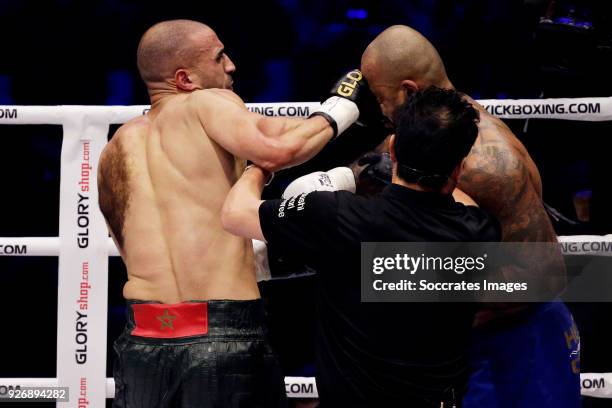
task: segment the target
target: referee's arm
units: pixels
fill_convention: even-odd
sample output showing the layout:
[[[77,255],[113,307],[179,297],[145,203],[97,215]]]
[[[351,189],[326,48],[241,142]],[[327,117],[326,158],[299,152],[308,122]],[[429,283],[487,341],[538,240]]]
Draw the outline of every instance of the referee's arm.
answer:
[[[229,193],[222,211],[222,222],[225,229],[235,235],[264,241],[274,246],[279,252],[296,259],[312,261],[323,254],[333,253],[340,236],[339,229],[337,194],[352,194],[347,192],[314,191],[309,193],[305,192],[289,198],[261,201],[261,195],[267,175],[260,168],[249,168],[235,185]]]
[[[223,206],[221,214],[221,221],[225,230],[235,235],[258,240],[265,241],[262,230],[259,218],[259,208],[262,203],[261,196],[266,181],[267,175],[264,170],[256,166],[249,166],[230,191]]]

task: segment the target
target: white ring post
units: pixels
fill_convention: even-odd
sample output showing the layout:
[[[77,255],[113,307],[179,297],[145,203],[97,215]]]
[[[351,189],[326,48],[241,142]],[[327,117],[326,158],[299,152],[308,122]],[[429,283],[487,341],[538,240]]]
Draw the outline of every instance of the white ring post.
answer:
[[[57,403],[62,407],[84,407],[101,408],[105,406],[108,287],[108,251],[107,246],[108,234],[104,219],[98,207],[97,166],[101,152],[107,142],[109,127],[108,117],[91,116],[87,113],[75,112],[64,118],[61,164],[60,199],[60,231],[58,291],[57,374],[59,385],[69,387],[70,402]]]

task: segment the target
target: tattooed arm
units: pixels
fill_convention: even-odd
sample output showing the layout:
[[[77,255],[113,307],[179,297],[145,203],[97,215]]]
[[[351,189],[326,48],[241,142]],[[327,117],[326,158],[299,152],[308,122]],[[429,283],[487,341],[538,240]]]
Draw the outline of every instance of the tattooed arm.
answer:
[[[479,137],[466,159],[460,178],[458,187],[472,197],[483,208],[498,218],[502,226],[502,240],[513,242],[556,242],[556,236],[543,205],[539,183],[539,175],[537,169],[520,144],[505,125],[485,119],[481,122]]]
[[[508,281],[526,281],[538,286],[547,292],[557,294],[565,286],[565,273],[562,254],[558,248],[539,246],[529,243],[538,242],[556,242],[556,236],[542,202],[537,169],[520,143],[503,123],[496,123],[497,119],[485,118],[481,121],[479,136],[465,162],[458,187],[474,199],[479,206],[498,218],[502,226],[502,241],[522,243],[513,245],[510,256],[516,261],[503,269],[503,274]]]

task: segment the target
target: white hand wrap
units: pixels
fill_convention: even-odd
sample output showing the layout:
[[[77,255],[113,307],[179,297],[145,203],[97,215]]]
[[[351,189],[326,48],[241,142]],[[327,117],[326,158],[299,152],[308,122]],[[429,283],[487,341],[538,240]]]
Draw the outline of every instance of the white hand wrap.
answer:
[[[346,167],[340,167],[324,172],[315,172],[298,178],[288,185],[281,197],[285,199],[299,195],[303,193],[309,193],[313,191],[337,191],[341,190],[355,192],[356,188],[355,179],[352,170]]]
[[[359,118],[359,110],[355,102],[338,96],[332,96],[322,103],[321,107],[312,114],[320,114],[328,119],[331,118],[335,123],[337,127],[335,137],[341,134]]]

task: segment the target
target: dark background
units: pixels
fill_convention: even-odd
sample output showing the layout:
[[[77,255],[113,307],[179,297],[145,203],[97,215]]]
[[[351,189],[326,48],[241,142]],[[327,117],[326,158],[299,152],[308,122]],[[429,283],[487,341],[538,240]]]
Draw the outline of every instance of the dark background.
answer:
[[[66,104],[148,104],[148,98],[135,68],[135,50],[140,36],[152,23],[177,17],[203,21],[215,29],[237,67],[235,89],[246,102],[318,101],[342,71],[358,66],[363,49],[378,33],[391,24],[408,24],[424,33],[440,51],[454,86],[476,98],[518,98],[612,96],[612,6],[606,1],[585,1],[381,0],[377,1],[269,0],[242,2],[107,0],[5,0],[0,2],[0,104],[43,105]],[[545,200],[575,221],[572,197],[579,191],[591,191],[591,221],[582,224],[556,224],[559,234],[612,233],[608,139],[612,133],[612,124],[542,120],[518,121],[508,122],[530,151],[542,173]],[[9,318],[1,344],[6,356],[0,366],[0,377],[55,377],[57,286],[57,259],[49,258],[0,257],[2,277],[0,308]],[[0,170],[2,186],[0,236],[58,236],[60,126],[5,126],[1,126]],[[312,375],[312,306],[309,295],[313,288],[312,278],[267,283],[261,286],[270,310],[271,329],[287,375]],[[612,371],[612,353],[604,346],[610,343],[610,305],[574,305],[574,312],[583,335],[583,371]],[[119,258],[111,259],[109,299],[109,339],[115,339],[123,326],[123,303],[120,290],[126,275]],[[311,168],[325,169],[350,160],[352,150],[339,145],[323,153]],[[277,189],[295,175],[309,170],[308,166],[278,177]]]

